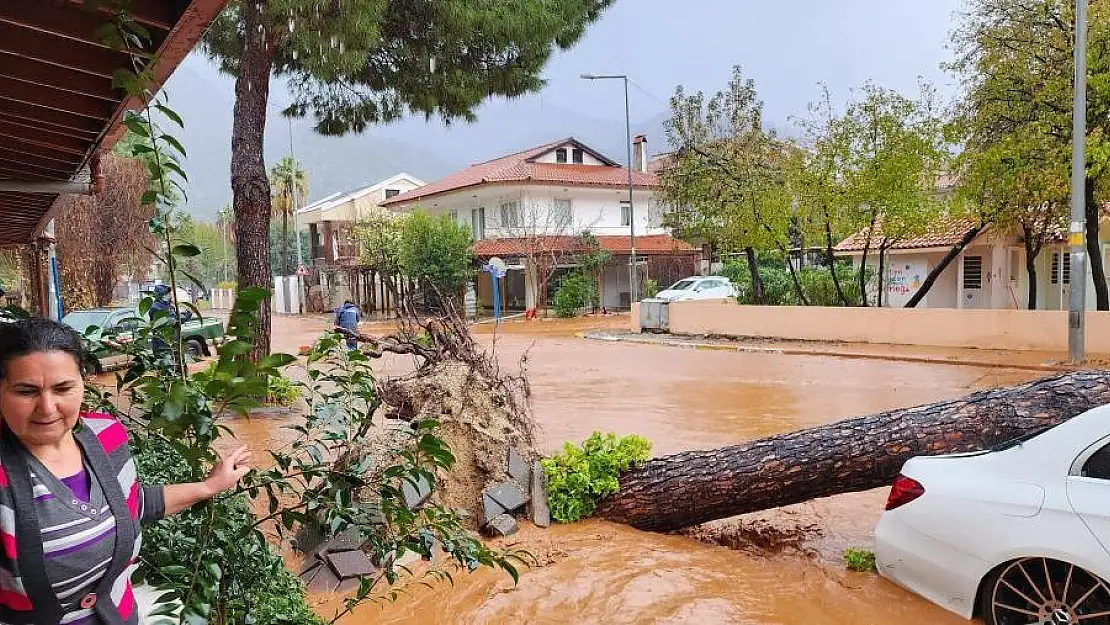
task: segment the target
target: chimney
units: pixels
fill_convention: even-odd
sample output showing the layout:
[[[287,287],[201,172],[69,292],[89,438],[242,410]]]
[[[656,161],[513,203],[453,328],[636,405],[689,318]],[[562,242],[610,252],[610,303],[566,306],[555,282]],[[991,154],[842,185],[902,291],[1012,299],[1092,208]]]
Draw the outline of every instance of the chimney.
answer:
[[[634,136],[633,141],[632,170],[640,172],[646,172],[648,159],[647,148],[647,140],[644,134]]]

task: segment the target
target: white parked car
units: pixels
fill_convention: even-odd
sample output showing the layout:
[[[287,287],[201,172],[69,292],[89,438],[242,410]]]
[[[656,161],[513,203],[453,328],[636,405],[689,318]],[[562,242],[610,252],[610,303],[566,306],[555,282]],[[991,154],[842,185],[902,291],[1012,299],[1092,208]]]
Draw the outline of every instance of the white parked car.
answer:
[[[719,276],[700,276],[687,278],[677,282],[665,290],[659,292],[654,298],[671,302],[676,301],[705,300],[734,298],[738,294],[735,287],[728,278]]]
[[[1054,625],[1110,625],[1110,451],[1110,406],[1089,411],[1064,423],[984,452],[909,459],[891,490],[885,512],[876,529],[876,557],[879,574],[964,617],[980,616],[987,625],[1041,624]]]

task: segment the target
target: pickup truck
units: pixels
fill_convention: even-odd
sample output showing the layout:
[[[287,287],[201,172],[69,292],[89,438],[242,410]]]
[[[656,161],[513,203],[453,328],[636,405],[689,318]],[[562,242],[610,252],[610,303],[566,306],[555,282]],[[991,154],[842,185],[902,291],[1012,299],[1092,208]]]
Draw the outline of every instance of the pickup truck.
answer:
[[[135,308],[100,308],[69,312],[61,321],[83,334],[92,326],[100,328],[103,336],[118,342],[126,342],[130,337],[132,331],[142,323]],[[192,318],[182,324],[182,339],[186,353],[195,360],[212,354],[212,346],[220,344],[224,339],[225,334],[223,322],[213,317]],[[125,366],[127,362],[127,355],[101,345],[92,352],[98,371],[101,372]]]

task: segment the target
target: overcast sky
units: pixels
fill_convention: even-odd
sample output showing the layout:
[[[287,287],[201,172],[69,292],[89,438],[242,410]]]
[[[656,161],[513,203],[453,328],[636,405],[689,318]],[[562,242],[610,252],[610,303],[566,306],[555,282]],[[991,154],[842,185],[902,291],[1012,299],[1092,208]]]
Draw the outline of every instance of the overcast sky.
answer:
[[[617,0],[574,49],[556,55],[545,73],[549,84],[543,92],[523,99],[528,102],[491,103],[491,109],[521,104],[555,106],[598,117],[622,118],[619,83],[592,83],[578,78],[583,73],[627,73],[639,88],[633,87],[631,96],[632,118],[642,120],[667,111],[666,101],[677,84],[711,92],[725,87],[733,65],[740,64],[755,81],[771,119],[778,123],[805,111],[807,103],[817,98],[819,82],[827,83],[838,102],[848,98],[850,90],[869,81],[913,95],[919,75],[939,87],[942,94],[952,94],[954,80],[939,67],[952,56],[947,43],[962,0]]]
[[[914,94],[919,75],[950,93],[953,81],[939,66],[951,57],[947,43],[961,0],[663,0],[618,0],[576,48],[556,59],[548,68],[549,87],[540,97],[562,106],[597,112],[603,90],[577,78],[583,71],[628,73],[638,85],[665,102],[677,84],[712,92],[727,84],[732,66],[739,63],[754,80],[773,120],[804,112],[808,102],[816,98],[818,82],[827,82],[836,98],[846,98],[849,90],[868,81]],[[633,93],[634,118],[643,118],[666,108],[664,104],[641,93]]]
[[[827,83],[837,105],[851,97],[851,90],[869,81],[915,96],[919,76],[935,85],[943,98],[955,94],[954,79],[940,68],[951,56],[948,40],[963,0],[618,0],[571,51],[555,54],[545,73],[549,85],[541,92],[514,101],[494,100],[479,108],[477,124],[448,127],[416,118],[372,129],[358,139],[357,147],[392,156],[405,152],[409,157],[354,172],[341,171],[349,163],[305,163],[330,171],[313,175],[317,182],[330,173],[336,180],[314,185],[312,195],[373,183],[392,167],[412,169],[418,175],[432,180],[464,165],[572,135],[624,161],[623,101],[619,81],[592,82],[579,79],[582,73],[628,73],[634,84],[630,93],[633,133],[648,132],[652,152],[666,151],[660,124],[668,110],[667,101],[677,84],[711,93],[726,87],[734,64],[739,64],[752,77],[765,104],[768,123],[782,129],[820,95],[818,83]],[[210,176],[198,171],[195,182],[215,189],[200,211],[213,211],[230,196],[222,181],[227,172],[233,84],[199,55],[192,55],[167,86],[188,120],[204,119],[205,124],[189,126],[190,152],[198,152],[189,169],[210,167]],[[275,84],[267,141],[267,162],[281,156],[289,142],[286,122],[277,116],[278,106],[288,99]],[[296,123],[299,144],[309,142],[309,122]],[[351,157],[351,144],[327,143]]]

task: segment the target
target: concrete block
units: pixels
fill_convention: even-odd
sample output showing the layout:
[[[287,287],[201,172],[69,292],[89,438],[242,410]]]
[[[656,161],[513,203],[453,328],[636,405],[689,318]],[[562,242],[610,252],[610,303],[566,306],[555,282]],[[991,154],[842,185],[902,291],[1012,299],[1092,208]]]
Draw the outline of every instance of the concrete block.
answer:
[[[515,449],[510,449],[508,453],[508,475],[522,485],[527,485],[530,480],[530,469],[528,461]]]
[[[492,535],[506,537],[516,533],[519,528],[518,524],[515,518],[509,514],[503,514],[491,520],[487,527]]]
[[[551,519],[546,490],[547,481],[546,474],[540,462],[533,462],[530,488],[531,492],[530,511],[530,518],[537,527],[548,527],[551,523]]]
[[[484,492],[507,512],[515,511],[525,505],[529,499],[522,486],[514,481],[508,480],[487,487]]]
[[[407,481],[402,484],[402,491],[406,506],[411,510],[415,510],[427,502],[431,495],[432,491],[432,485],[425,477],[420,477],[415,487]]]
[[[508,511],[500,505],[487,493],[483,491],[482,500],[483,500],[481,524],[486,524],[498,516]]]
[[[384,518],[381,512],[381,508],[379,502],[366,502],[359,504],[359,508],[367,513],[369,522],[375,525],[380,525],[384,524]]]
[[[340,584],[341,580],[332,570],[329,566],[321,565],[306,583],[308,590],[315,592],[332,592],[336,590]]]
[[[340,579],[345,579],[373,574],[377,570],[365,553],[360,550],[349,551],[327,554],[326,559],[331,568]]]
[[[327,553],[335,553],[356,550],[360,548],[363,541],[361,533],[358,528],[348,528],[327,541],[324,545],[324,551]]]

